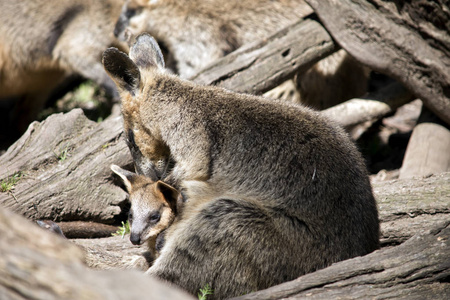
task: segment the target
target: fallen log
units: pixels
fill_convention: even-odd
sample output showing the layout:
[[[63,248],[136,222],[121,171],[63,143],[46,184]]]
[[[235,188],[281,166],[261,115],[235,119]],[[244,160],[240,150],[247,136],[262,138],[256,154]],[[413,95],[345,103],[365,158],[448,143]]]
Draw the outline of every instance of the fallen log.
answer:
[[[381,224],[381,245],[385,247],[397,245],[405,241],[413,235],[424,229],[446,220],[450,220],[450,172],[435,175],[425,178],[415,178],[407,180],[395,180],[373,183],[374,194],[376,198],[379,210],[379,216]]]
[[[0,204],[31,219],[48,219],[58,221],[84,220],[108,223],[113,222],[115,217],[120,214],[122,206],[126,204],[127,194],[118,186],[113,184],[113,179],[109,166],[113,163],[122,165],[131,164],[131,159],[126,145],[121,137],[122,127],[121,116],[113,116],[101,123],[92,122],[85,117],[81,109],[76,109],[66,114],[59,114],[53,115],[41,123],[33,122],[25,134],[0,157],[0,178],[4,183],[13,180],[11,189],[0,193]]]
[[[414,96],[400,84],[395,82],[386,86],[375,92],[371,93],[360,99],[352,99],[327,109],[321,111],[324,115],[337,122],[349,132],[353,140],[357,140],[364,130],[359,130],[358,126],[361,124],[365,124],[365,129],[376,121],[393,112],[401,106],[415,99]]]
[[[134,299],[139,300],[147,298],[156,299],[195,299],[175,287],[146,276],[139,272],[130,270],[110,271],[95,271],[84,265],[84,254],[82,250],[69,241],[42,229],[24,218],[9,211],[0,206],[0,263],[0,299],[77,299]]]
[[[427,175],[450,171],[450,126],[444,123],[425,107],[423,107],[422,112],[417,124],[414,129],[411,136],[400,171],[399,178],[403,179],[418,176],[427,176]]]
[[[61,229],[67,238],[94,238],[109,237],[118,231],[118,227],[110,225],[95,222],[79,221],[74,221],[70,222],[62,222],[56,223]]]
[[[199,74],[193,76],[191,80],[204,85],[217,85],[233,91],[258,95],[274,88],[288,79],[292,78],[296,72],[305,71],[320,60],[333,53],[339,49],[326,31],[318,22],[311,19],[304,19],[262,41],[245,45],[202,70]]]
[[[449,125],[450,123],[450,45],[449,34],[450,30],[448,1],[434,1],[427,0],[403,2],[399,3],[390,1],[372,0],[347,0],[341,1],[323,0],[305,0],[311,5],[323,24],[338,44],[360,62],[377,71],[388,75],[402,83],[431,110]]]

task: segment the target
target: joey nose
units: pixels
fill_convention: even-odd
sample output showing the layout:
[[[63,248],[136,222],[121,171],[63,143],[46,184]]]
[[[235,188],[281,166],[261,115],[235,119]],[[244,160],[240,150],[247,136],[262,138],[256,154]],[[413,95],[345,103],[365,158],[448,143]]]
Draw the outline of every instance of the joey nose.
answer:
[[[131,233],[130,236],[130,240],[132,244],[136,245],[140,245],[141,243],[140,235],[139,234],[135,234]]]

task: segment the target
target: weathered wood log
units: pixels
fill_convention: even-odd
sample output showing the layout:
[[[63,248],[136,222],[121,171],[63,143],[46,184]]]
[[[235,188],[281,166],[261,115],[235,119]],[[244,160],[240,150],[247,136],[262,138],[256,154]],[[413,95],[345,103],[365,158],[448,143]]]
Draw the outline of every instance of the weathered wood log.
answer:
[[[354,129],[359,125],[365,123],[373,124],[376,121],[394,111],[401,106],[415,99],[414,96],[399,83],[391,83],[390,85],[386,86],[375,92],[369,94],[363,98],[359,99],[352,99],[322,111],[324,115],[336,121],[348,131],[350,132],[353,139],[355,140],[363,133]]]
[[[233,299],[247,300],[254,299],[262,300],[267,299],[295,298],[320,299],[386,299],[390,298],[401,299],[450,299],[450,285],[449,281],[450,275],[450,220],[432,229],[428,229],[410,239],[402,245],[389,249],[382,249],[365,256],[351,259],[337,263],[327,268],[302,276],[295,280],[268,289]]]
[[[450,171],[450,133],[449,126],[444,123],[440,120],[430,111],[426,107],[422,107],[422,112],[417,124],[414,129],[408,145],[400,172],[399,178],[401,179],[419,176],[423,176]]]
[[[91,238],[110,237],[114,233],[118,232],[118,227],[110,225],[95,222],[75,221],[70,222],[60,222],[56,224],[61,228],[67,238]]]
[[[26,133],[0,157],[0,180],[7,181],[15,175],[17,182],[11,191],[0,193],[0,204],[13,210],[31,219],[48,219],[60,221],[81,220],[111,222],[121,211],[121,207],[128,196],[120,187],[113,184],[111,172],[108,167],[113,163],[122,165],[131,164],[131,159],[126,144],[121,138],[122,126],[121,117],[113,116],[101,123],[92,122],[85,117],[81,109],[76,109],[66,114],[59,114],[53,115],[41,123],[36,122],[32,123]]]
[[[450,9],[447,1],[435,1],[423,0],[419,1],[401,2],[374,0],[352,0],[338,1],[306,0],[313,8],[324,25],[339,45],[359,61],[375,70],[388,75],[402,83],[418,97],[429,108],[444,121],[450,124],[450,41],[449,37],[450,27]]]
[[[128,270],[112,271],[95,271],[90,269],[83,264],[84,252],[72,243],[40,228],[24,218],[9,211],[0,206],[0,263],[0,299],[121,299],[178,299],[195,299],[173,286],[170,286],[155,279],[145,276],[140,272]]]
[[[265,40],[244,46],[202,70],[199,74],[193,76],[191,80],[204,85],[217,85],[238,92],[256,94],[261,94],[277,86],[286,80],[292,78],[296,72],[305,71],[317,62],[339,49],[324,28],[317,21],[306,19],[284,29]]]
[[[406,180],[395,180],[373,183],[374,194],[376,198],[379,210],[379,216],[381,223],[381,246],[390,246],[400,244],[422,229],[445,220],[450,220],[450,173],[446,172],[425,178],[417,178]]]

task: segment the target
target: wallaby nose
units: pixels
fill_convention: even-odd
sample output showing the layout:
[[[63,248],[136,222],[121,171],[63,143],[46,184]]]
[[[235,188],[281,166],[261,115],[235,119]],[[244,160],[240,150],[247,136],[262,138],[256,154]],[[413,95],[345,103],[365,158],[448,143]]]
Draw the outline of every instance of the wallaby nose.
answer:
[[[141,243],[140,235],[139,234],[135,234],[131,233],[130,236],[130,240],[132,244],[136,245],[140,245]]]

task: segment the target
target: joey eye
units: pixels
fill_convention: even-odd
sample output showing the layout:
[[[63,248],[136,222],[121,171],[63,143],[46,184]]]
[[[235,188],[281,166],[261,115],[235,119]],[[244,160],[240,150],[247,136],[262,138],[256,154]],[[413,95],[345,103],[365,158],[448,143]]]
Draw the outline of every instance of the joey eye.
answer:
[[[154,212],[156,213],[152,213],[149,217],[149,221],[152,223],[157,223],[160,219],[161,216],[159,212]]]
[[[137,9],[131,8],[129,8],[125,13],[126,18],[129,19],[136,15],[137,11]]]
[[[133,216],[132,212],[129,212],[128,217],[129,222],[132,222],[133,218]]]

